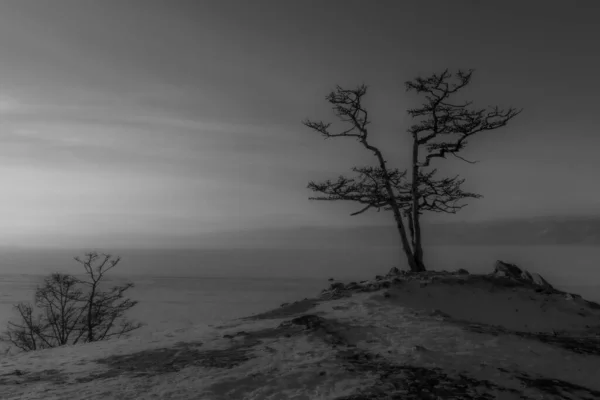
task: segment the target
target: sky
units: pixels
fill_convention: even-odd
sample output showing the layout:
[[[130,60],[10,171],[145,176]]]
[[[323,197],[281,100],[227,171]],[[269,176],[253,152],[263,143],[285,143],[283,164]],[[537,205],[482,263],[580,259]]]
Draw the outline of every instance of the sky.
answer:
[[[463,156],[480,161],[473,165],[450,159],[434,164],[449,175],[460,174],[466,179],[464,189],[484,194],[457,215],[433,215],[430,219],[468,221],[556,214],[600,214],[600,200],[597,114],[600,62],[595,38],[600,37],[599,2],[357,1],[52,0],[0,0],[0,243],[7,245],[136,245],[150,241],[168,246],[182,239],[215,233],[279,228],[390,223],[390,214],[376,213],[350,217],[355,205],[310,201],[307,183],[350,173],[351,166],[373,164],[374,158],[352,139],[325,140],[301,124],[304,119],[336,121],[324,97],[337,85],[350,88],[365,82],[369,88],[365,101],[373,121],[370,136],[394,166],[408,168],[410,138],[406,130],[411,122],[405,110],[420,104],[421,98],[404,90],[405,80],[460,68],[476,70],[465,96],[480,106],[522,107],[524,111],[505,128],[473,138]]]

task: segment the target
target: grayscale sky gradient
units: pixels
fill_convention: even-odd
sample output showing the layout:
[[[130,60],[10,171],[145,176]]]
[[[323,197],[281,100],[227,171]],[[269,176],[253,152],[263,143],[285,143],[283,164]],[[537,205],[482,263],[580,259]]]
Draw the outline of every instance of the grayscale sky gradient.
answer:
[[[383,213],[348,217],[354,206],[308,201],[307,181],[334,178],[354,166],[372,163],[372,156],[351,139],[324,140],[300,124],[304,118],[335,120],[324,97],[336,84],[352,87],[363,82],[370,86],[366,100],[372,116],[372,139],[398,167],[407,167],[409,119],[405,111],[420,100],[404,91],[403,81],[449,68],[477,69],[466,96],[480,106],[522,107],[526,110],[504,129],[475,137],[463,155],[481,162],[475,166],[451,160],[434,163],[467,178],[465,188],[485,195],[451,220],[470,220],[556,214],[600,214],[598,107],[600,56],[598,50],[600,3],[596,1],[551,2],[547,1],[353,1],[51,0],[0,0],[0,241],[5,244],[110,243],[111,238],[134,245],[151,237],[169,240],[217,231],[303,226],[332,226],[386,223]]]

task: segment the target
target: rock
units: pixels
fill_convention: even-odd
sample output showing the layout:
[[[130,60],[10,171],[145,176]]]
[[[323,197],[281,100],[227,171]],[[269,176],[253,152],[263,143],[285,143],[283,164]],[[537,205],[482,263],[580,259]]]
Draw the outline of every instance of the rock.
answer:
[[[376,275],[375,279],[379,281],[379,280],[383,280],[384,278],[384,277],[380,275]]]
[[[552,285],[547,282],[540,274],[534,273],[533,274],[520,268],[514,264],[507,263],[499,260],[495,262],[494,272],[491,274],[496,277],[506,277],[513,280],[526,283],[551,291],[555,290]]]
[[[334,281],[334,278],[329,278],[328,281],[330,281],[330,282]]]
[[[236,337],[237,336],[247,336],[250,334],[244,331],[240,331],[232,335],[228,334],[223,335],[223,338],[232,339]]]
[[[401,271],[396,267],[392,267],[388,273],[387,273],[386,277],[398,276],[401,275]]]
[[[369,292],[376,291],[381,289],[381,284],[378,282],[371,282],[364,284],[361,289],[361,291],[365,292]]]
[[[429,315],[435,317],[450,318],[450,315],[446,313],[445,313],[439,309],[432,309],[432,310]]]
[[[309,329],[313,329],[322,326],[325,320],[317,315],[308,314],[304,315],[295,318],[290,321],[282,323],[282,325],[302,325]]]
[[[468,270],[462,268],[458,268],[460,269],[456,270],[456,274],[461,275],[468,275],[470,274]]]
[[[496,260],[495,266],[493,274],[496,275],[500,275],[512,278],[520,279],[523,272],[519,267],[514,264],[507,263],[499,260]]]
[[[521,279],[528,280],[532,280],[532,277],[530,273],[526,271],[522,271],[521,275]]]
[[[533,276],[532,277],[532,282],[537,285],[541,287],[548,288],[552,288],[553,290],[553,286],[546,281],[540,274],[534,273],[529,275]]]
[[[335,282],[331,284],[329,290],[343,290],[345,287],[343,283],[341,282]]]

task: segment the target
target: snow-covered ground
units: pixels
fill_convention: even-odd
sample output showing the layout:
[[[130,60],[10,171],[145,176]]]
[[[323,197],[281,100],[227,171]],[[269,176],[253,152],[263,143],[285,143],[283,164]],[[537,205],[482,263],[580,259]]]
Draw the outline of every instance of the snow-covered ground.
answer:
[[[144,324],[143,328],[134,332],[135,336],[173,329],[191,328],[196,325],[211,323],[224,319],[231,319],[245,316],[278,306],[282,303],[317,295],[324,285],[325,279],[242,278],[184,277],[121,276],[116,275],[105,282],[107,287],[128,282],[136,283],[128,295],[139,303],[128,312],[128,317]],[[21,302],[32,302],[36,285],[43,281],[46,275],[17,275],[1,274],[0,279],[0,330],[4,330],[8,322],[16,318],[14,304]],[[0,341],[0,355],[7,346]]]
[[[331,292],[318,299],[301,301],[249,318],[176,330],[150,333],[134,338],[53,349],[6,357],[0,360],[0,399],[216,399],[381,399],[394,395],[409,399],[472,399],[485,394],[500,399],[600,399],[600,306],[560,293],[543,293],[526,286],[507,286],[498,281],[473,276],[444,275],[439,279],[424,277],[414,279],[392,278],[358,284],[355,289]]]

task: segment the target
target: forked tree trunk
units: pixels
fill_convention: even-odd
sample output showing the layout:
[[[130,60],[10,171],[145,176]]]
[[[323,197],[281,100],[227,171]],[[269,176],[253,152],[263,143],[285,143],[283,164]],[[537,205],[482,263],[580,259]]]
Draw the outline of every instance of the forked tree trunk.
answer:
[[[416,261],[408,238],[406,232],[400,211],[398,207],[394,204],[392,208],[394,212],[394,216],[396,221],[396,225],[401,237],[401,245],[407,260],[409,267],[412,272],[417,272],[421,271],[419,264]]]
[[[401,244],[409,265],[410,270],[414,272],[424,271],[422,263],[417,262],[414,256],[406,231],[402,217],[402,212],[399,206],[394,200],[394,193],[386,165],[386,162],[380,150],[376,147],[369,145],[363,138],[362,144],[368,149],[374,152],[379,162],[380,167],[383,172],[385,188],[390,199],[392,199],[389,204],[393,212],[396,223],[401,239]]]
[[[410,220],[411,231],[413,234],[413,254],[415,263],[417,267],[418,271],[425,271],[426,269],[423,260],[423,252],[421,238],[421,233],[419,215],[420,215],[419,210],[419,166],[418,162],[419,152],[418,153],[419,147],[418,138],[415,134],[413,137],[412,171],[412,183],[411,187],[412,203],[412,209],[409,216]]]

